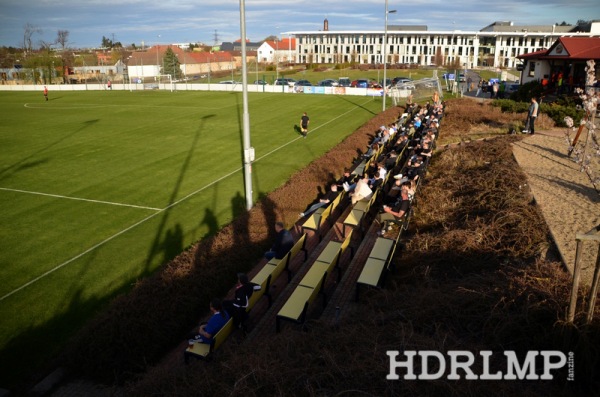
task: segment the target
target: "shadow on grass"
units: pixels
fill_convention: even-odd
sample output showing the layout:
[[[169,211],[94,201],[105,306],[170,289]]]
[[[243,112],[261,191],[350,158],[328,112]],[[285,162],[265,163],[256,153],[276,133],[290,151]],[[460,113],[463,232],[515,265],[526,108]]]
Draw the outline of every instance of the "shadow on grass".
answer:
[[[50,161],[49,158],[38,160],[30,160],[54,147],[66,141],[79,133],[85,129],[93,125],[99,121],[99,119],[93,119],[84,122],[83,125],[74,131],[64,136],[52,143],[32,153],[28,156],[12,164],[0,171],[0,180],[4,179],[15,173],[25,169],[32,168]]]

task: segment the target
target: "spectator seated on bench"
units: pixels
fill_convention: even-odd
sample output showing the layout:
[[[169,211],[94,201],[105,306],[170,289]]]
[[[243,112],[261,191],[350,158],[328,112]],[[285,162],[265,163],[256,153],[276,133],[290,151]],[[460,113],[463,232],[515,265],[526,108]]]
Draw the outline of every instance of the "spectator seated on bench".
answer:
[[[332,213],[337,207],[341,201],[342,197],[344,197],[345,192],[340,193],[335,198],[324,207],[318,208],[302,225],[302,229],[304,233],[307,230],[313,230],[319,237],[320,242],[322,238],[321,226],[329,219]]]
[[[345,167],[342,177],[341,177],[336,181],[337,187],[338,185],[338,190],[342,190],[344,185],[346,184],[351,185],[353,184],[356,177],[356,175],[351,172],[350,169],[346,168]]]
[[[405,216],[409,214],[410,206],[410,202],[408,194],[408,188],[403,185],[400,193],[401,197],[399,201],[398,199],[393,207],[386,205],[383,206],[383,212],[379,213],[377,217],[377,220],[382,227],[378,234],[383,237],[387,231],[391,230],[392,223],[394,223],[402,225],[405,220]]]
[[[276,236],[275,241],[271,249],[264,254],[265,258],[269,260],[274,259],[282,259],[289,251],[294,245],[294,241],[290,231],[285,229],[283,222],[276,222],[275,225]]]
[[[278,278],[283,271],[286,270],[288,274],[288,283],[291,279],[291,272],[289,269],[289,264],[300,251],[304,251],[304,262],[307,258],[307,254],[306,245],[307,235],[304,233],[298,240],[287,254],[281,259],[272,259],[255,275],[251,281],[262,288],[258,292],[256,289],[249,299],[249,308],[251,309],[258,300],[265,294],[269,300],[269,307],[271,304],[271,300],[270,287]]]
[[[233,328],[233,322],[227,312],[223,308],[222,302],[217,298],[213,298],[210,303],[210,310],[212,314],[208,322],[200,325],[197,335],[193,336],[189,341],[189,345],[184,354],[186,363],[190,355],[197,356],[201,358],[206,358],[216,347],[217,340],[220,344],[227,337]]]
[[[369,185],[369,181],[368,176],[364,175],[355,185],[349,185],[351,186],[344,185],[344,189],[348,192],[350,197],[351,197],[351,201],[352,205],[359,201],[364,199],[369,200],[372,196],[373,192]]]
[[[324,207],[335,200],[339,194],[338,187],[336,183],[331,183],[329,192],[320,198],[318,202],[312,205],[306,210],[304,212],[300,213],[299,217],[302,218],[312,213],[322,207]]]

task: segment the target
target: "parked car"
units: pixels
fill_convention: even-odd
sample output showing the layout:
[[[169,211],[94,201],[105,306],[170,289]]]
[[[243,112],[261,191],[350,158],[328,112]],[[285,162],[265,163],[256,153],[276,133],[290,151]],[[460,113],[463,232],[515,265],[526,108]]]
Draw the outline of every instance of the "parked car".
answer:
[[[267,85],[268,83],[266,81],[262,80],[255,80],[253,83],[253,84],[258,85]]]
[[[233,80],[225,80],[218,83],[221,84],[236,84],[239,83]]]
[[[459,75],[459,82],[466,82],[466,79],[465,74],[461,73]]]
[[[393,85],[397,85],[399,83],[406,83],[412,81],[412,79],[405,77],[394,77],[392,80],[391,84]]]
[[[325,79],[320,81],[319,81],[317,85],[319,86],[332,87],[338,86],[338,82],[336,80],[332,79]]]
[[[290,86],[294,86],[296,82],[296,80],[291,78],[280,78],[275,80],[274,85],[279,85],[283,86],[287,85]]]
[[[388,87],[392,85],[392,79],[386,78],[385,81],[385,86]],[[384,81],[382,80],[378,83],[383,86],[384,85]]]
[[[367,79],[358,79],[351,82],[351,87],[364,88],[368,88],[369,86],[369,80]]]
[[[346,77],[342,77],[338,79],[338,86],[343,87],[349,87],[351,86],[351,82],[350,78]]]
[[[313,85],[310,81],[306,80],[298,80],[295,84],[295,86],[313,86]]]

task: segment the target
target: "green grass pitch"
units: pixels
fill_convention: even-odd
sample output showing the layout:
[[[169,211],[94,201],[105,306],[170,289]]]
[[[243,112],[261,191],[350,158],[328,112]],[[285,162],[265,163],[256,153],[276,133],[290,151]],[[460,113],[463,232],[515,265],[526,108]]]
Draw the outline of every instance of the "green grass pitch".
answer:
[[[0,281],[0,362],[11,371],[3,371],[0,387],[5,387],[15,374],[37,365],[53,355],[80,326],[113,297],[130,288],[136,280],[149,274],[197,240],[213,233],[245,209],[242,155],[242,93],[145,91],[51,92],[47,103],[40,92],[0,92]],[[253,199],[281,185],[295,172],[339,142],[381,110],[381,100],[371,98],[292,94],[249,94],[251,144],[256,149],[256,160],[252,167]],[[305,140],[294,130],[304,110],[311,118],[311,134]]]

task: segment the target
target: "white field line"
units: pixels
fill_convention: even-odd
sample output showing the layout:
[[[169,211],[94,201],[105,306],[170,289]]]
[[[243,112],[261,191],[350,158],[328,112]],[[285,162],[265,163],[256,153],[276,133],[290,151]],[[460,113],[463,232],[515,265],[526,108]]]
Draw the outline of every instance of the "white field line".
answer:
[[[116,206],[131,207],[131,208],[144,209],[156,211],[160,211],[162,209],[157,208],[121,203],[105,201],[89,199],[68,196],[46,193],[38,192],[7,188],[1,188],[0,186],[0,190],[5,191],[15,192],[36,195],[58,198],[72,200],[104,204]]]
[[[1,297],[0,296],[0,301],[2,301],[14,294],[24,289],[45,277],[91,252],[104,245],[119,236],[175,206],[193,196],[201,192],[215,184],[244,169],[240,167],[213,181],[201,188],[189,194],[152,214],[130,226],[120,231],[98,243],[77,255],[58,265],[19,287]],[[291,143],[304,138],[298,137],[256,159],[255,162],[260,160],[288,145]],[[344,116],[354,110],[354,108],[315,128],[313,131],[318,129]],[[370,98],[366,103],[372,100],[372,98]]]

